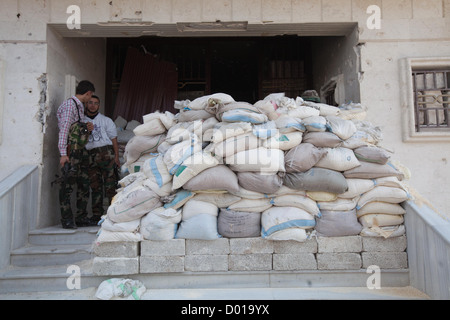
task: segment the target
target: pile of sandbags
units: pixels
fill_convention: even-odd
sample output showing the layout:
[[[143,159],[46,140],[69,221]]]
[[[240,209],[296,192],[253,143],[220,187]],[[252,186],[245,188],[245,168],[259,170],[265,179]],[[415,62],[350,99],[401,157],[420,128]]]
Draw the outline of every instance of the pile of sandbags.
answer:
[[[218,93],[189,101],[175,101],[175,107],[180,111],[176,114],[156,112],[143,117],[143,123],[133,130],[135,136],[126,144],[125,159],[129,174],[120,181],[121,187],[109,208],[105,220],[114,224],[139,222],[138,234],[142,239],[161,240],[176,238],[210,240],[222,237],[261,237],[266,239],[303,241],[313,234],[320,236],[342,236],[353,235],[390,237],[404,234],[403,219],[404,210],[399,204],[409,198],[401,182],[405,175],[390,162],[391,153],[379,146],[382,136],[380,129],[364,120],[365,110],[358,105],[347,105],[343,108],[315,102],[289,98],[282,94],[272,94],[254,104],[236,101],[228,94]]]

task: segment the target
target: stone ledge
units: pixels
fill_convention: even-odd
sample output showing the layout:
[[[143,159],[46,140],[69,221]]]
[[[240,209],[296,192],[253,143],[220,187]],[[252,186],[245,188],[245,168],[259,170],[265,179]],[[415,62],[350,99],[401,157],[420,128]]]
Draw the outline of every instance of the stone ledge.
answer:
[[[319,237],[310,239],[304,242],[290,241],[276,241],[259,238],[222,238],[215,240],[174,239],[162,241],[147,240],[140,242],[114,242],[95,244],[93,267],[94,273],[100,275],[112,275],[146,273],[220,272],[253,271],[293,271],[358,270],[374,265],[382,269],[406,269],[408,265],[406,249],[406,236],[389,239],[355,236],[346,237]]]

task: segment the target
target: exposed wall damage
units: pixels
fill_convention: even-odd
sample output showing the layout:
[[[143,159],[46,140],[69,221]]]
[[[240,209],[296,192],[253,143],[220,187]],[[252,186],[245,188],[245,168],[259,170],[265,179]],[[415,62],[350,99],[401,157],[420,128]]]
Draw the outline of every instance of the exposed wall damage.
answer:
[[[46,73],[44,73],[38,78],[37,78],[40,91],[39,108],[39,109],[36,115],[36,119],[41,123],[42,127],[42,131],[45,135],[46,125],[46,120],[48,116],[47,94],[47,82],[48,82]]]

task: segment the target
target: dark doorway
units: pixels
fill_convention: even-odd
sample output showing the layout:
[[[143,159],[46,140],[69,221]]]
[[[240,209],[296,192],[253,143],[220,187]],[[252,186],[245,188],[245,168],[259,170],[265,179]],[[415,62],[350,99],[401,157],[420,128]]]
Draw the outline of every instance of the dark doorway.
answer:
[[[233,42],[227,41],[215,41],[211,43],[211,92],[220,92],[229,94],[237,101],[243,101],[253,103],[258,100],[258,63],[259,57],[257,41],[242,40],[237,40]]]

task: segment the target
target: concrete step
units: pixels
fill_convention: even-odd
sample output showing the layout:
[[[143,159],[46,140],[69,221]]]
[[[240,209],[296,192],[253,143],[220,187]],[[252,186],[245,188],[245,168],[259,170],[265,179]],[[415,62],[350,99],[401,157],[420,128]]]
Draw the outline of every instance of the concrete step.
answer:
[[[30,245],[11,251],[11,265],[21,267],[46,266],[72,264],[84,260],[89,259],[93,256],[92,249],[92,244],[55,244],[51,245]]]
[[[53,226],[40,229],[34,230],[29,233],[29,243],[37,245],[58,244],[64,245],[73,244],[91,244],[96,238],[97,233],[100,228],[99,226],[85,227],[74,229],[64,229],[60,225],[56,226]]]

